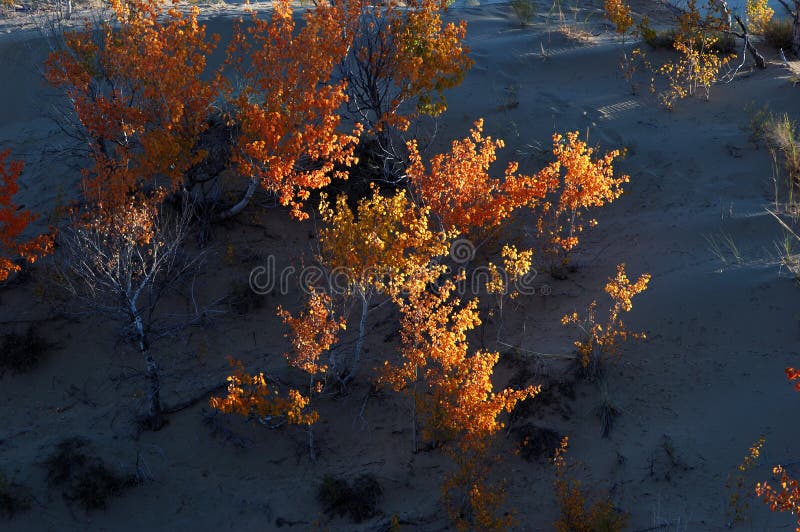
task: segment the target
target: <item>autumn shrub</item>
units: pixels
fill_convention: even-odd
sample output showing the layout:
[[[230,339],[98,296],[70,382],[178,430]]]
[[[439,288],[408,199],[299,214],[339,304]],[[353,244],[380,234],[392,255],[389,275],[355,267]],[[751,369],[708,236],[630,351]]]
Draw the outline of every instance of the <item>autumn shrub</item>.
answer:
[[[609,278],[604,290],[612,300],[605,323],[599,322],[596,314],[597,304],[594,300],[589,306],[585,315],[581,317],[576,313],[565,315],[562,319],[563,325],[574,324],[580,328],[583,338],[575,342],[580,363],[589,378],[595,380],[601,376],[603,365],[607,358],[617,354],[621,343],[630,339],[645,338],[644,333],[630,333],[622,320],[622,315],[632,309],[632,298],[646,289],[650,279],[650,274],[643,274],[633,284],[627,277],[624,264],[619,264],[615,278]]]
[[[7,478],[4,474],[0,473],[0,514],[9,519],[20,513],[30,510],[34,500],[30,488],[26,486],[13,481]]]
[[[737,466],[736,472],[729,474],[725,484],[727,491],[728,498],[726,512],[727,526],[730,528],[737,524],[747,520],[747,514],[749,510],[749,499],[753,496],[751,485],[746,482],[745,475],[749,470],[753,468],[760,456],[766,439],[762,437],[750,447],[750,448],[742,463]]]
[[[358,523],[373,517],[379,513],[378,505],[382,495],[382,488],[374,476],[367,474],[362,474],[349,482],[344,479],[326,475],[317,488],[317,499],[322,506],[325,513],[329,515],[348,516],[353,522]]]
[[[552,139],[554,160],[538,173],[539,181],[549,181],[547,201],[542,204],[538,214],[537,224],[539,235],[545,242],[545,252],[558,259],[562,264],[566,264],[570,253],[578,244],[578,237],[586,225],[590,227],[597,225],[596,219],[583,220],[583,215],[593,208],[602,207],[620,197],[623,192],[622,186],[631,179],[625,174],[618,175],[614,167],[614,161],[624,153],[619,150],[611,150],[600,156],[595,154],[595,148],[588,146],[587,142],[580,139],[579,132],[567,132],[566,137],[555,133]]]
[[[21,260],[28,263],[32,263],[39,257],[50,252],[52,248],[52,237],[48,235],[42,235],[27,239],[23,235],[30,223],[36,219],[36,215],[15,203],[14,198],[19,189],[18,181],[23,170],[24,165],[22,161],[9,161],[10,150],[0,151],[0,282],[5,281],[11,274],[20,270],[20,266],[16,261]]]
[[[566,456],[568,445],[568,438],[564,437],[555,452],[554,463],[555,471],[554,490],[559,510],[559,516],[554,525],[557,532],[595,532],[604,531],[611,532],[620,531],[626,528],[628,521],[628,515],[616,508],[608,496],[595,497],[593,501],[587,501],[587,494],[582,482],[572,477],[570,470],[571,465],[567,461]]]
[[[348,132],[341,131],[341,108],[347,100],[347,80],[333,80],[333,71],[352,47],[353,4],[319,2],[303,14],[304,24],[298,30],[289,0],[274,2],[270,20],[263,20],[254,13],[247,28],[236,27],[232,43],[228,46],[228,61],[243,81],[240,87],[226,87],[226,97],[233,106],[233,119],[238,129],[232,160],[240,175],[248,176],[249,182],[244,195],[224,216],[234,215],[247,205],[258,185],[275,194],[280,204],[289,207],[292,216],[301,220],[309,216],[301,209],[312,191],[328,185],[332,178],[347,178],[345,168],[356,162],[353,155],[362,127],[356,123]]]
[[[604,0],[604,7],[606,16],[614,25],[615,31],[623,37],[630,31],[633,26],[633,20],[630,7],[622,0]]]
[[[789,52],[792,48],[792,24],[791,20],[784,18],[773,18],[768,21],[764,27],[763,34],[764,43],[774,49]]]
[[[769,482],[759,482],[755,488],[755,492],[773,512],[787,512],[793,514],[796,522],[796,530],[800,531],[800,482],[789,473],[784,466],[778,465],[773,468],[772,472],[777,482],[777,487]],[[794,390],[800,392],[800,371],[788,366],[785,371],[788,380],[794,383]]]
[[[94,454],[88,441],[78,437],[66,439],[59,443],[54,452],[44,463],[49,483],[54,486],[60,486],[66,499],[79,504],[87,511],[106,508],[110,499],[119,496],[137,482],[134,476],[121,474],[111,469],[98,457]]]

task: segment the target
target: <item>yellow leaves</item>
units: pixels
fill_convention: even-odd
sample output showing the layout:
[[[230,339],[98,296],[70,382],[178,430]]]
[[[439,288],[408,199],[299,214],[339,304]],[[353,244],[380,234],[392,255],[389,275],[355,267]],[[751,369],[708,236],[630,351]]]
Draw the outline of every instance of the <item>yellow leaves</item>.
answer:
[[[774,10],[769,5],[768,0],[747,0],[745,8],[747,20],[750,26],[749,28],[752,33],[757,34],[763,33],[774,14]]]
[[[631,283],[626,274],[624,264],[618,264],[615,278],[609,278],[609,282],[605,285],[605,290],[611,299],[611,304],[606,322],[601,324],[597,322],[595,313],[597,305],[594,301],[589,305],[586,315],[583,319],[576,313],[565,315],[561,321],[563,325],[577,324],[583,332],[583,338],[575,342],[582,365],[595,375],[600,371],[600,364],[603,356],[615,354],[618,348],[618,344],[632,338],[645,338],[644,333],[632,333],[628,332],[621,317],[622,312],[629,312],[632,308],[632,298],[646,289],[650,279],[650,275],[646,273],[640,276],[635,283]]]
[[[433,259],[446,254],[448,250],[447,233],[432,231],[429,227],[429,208],[419,208],[408,199],[404,191],[399,191],[391,196],[383,196],[374,184],[371,197],[361,199],[357,204],[357,218],[348,206],[346,196],[340,195],[333,206],[323,194],[319,209],[320,215],[326,226],[320,230],[321,261],[332,270],[345,275],[349,287],[364,292],[373,289],[391,294],[401,290],[417,291],[422,289],[432,276],[437,275],[441,268],[432,264]]]
[[[275,417],[285,417],[288,423],[310,425],[318,421],[318,413],[306,410],[310,400],[294,389],[289,390],[286,398],[279,397],[276,387],[269,385],[263,373],[252,375],[246,372],[242,363],[229,357],[229,362],[234,371],[233,375],[228,377],[227,395],[223,398],[217,397],[212,397],[209,402],[211,407],[223,413],[232,413],[246,417],[254,416],[260,419]]]
[[[572,250],[578,243],[578,236],[583,230],[582,213],[592,207],[600,207],[617,199],[623,192],[622,185],[629,182],[629,176],[623,174],[616,178],[613,163],[623,153],[618,150],[612,150],[601,156],[596,156],[594,149],[581,140],[577,131],[566,133],[566,139],[560,134],[553,134],[553,153],[555,160],[540,172],[540,181],[549,181],[555,197],[543,205],[543,213],[539,219],[539,233],[549,241],[548,251],[559,253],[564,255]],[[589,220],[589,226],[597,225],[595,220]]]
[[[604,6],[607,18],[615,25],[615,31],[623,36],[632,27],[633,23],[630,7],[621,0],[604,0]]]

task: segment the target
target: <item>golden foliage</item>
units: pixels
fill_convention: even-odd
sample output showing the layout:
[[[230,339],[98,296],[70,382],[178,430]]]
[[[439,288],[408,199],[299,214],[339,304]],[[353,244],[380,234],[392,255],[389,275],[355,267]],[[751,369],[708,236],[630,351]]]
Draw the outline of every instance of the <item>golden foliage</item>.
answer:
[[[598,498],[587,508],[586,496],[581,481],[570,477],[566,457],[568,446],[568,437],[565,436],[555,451],[554,462],[556,477],[554,481],[554,490],[559,508],[559,517],[554,524],[557,532],[594,532],[599,530],[612,531],[621,531],[627,526],[628,516],[616,510],[611,500],[607,497]]]
[[[717,80],[721,69],[734,58],[736,54],[727,54],[717,48],[721,36],[727,29],[728,16],[723,7],[714,2],[709,2],[702,15],[696,4],[696,0],[688,0],[686,8],[679,18],[679,26],[672,45],[679,55],[677,62],[666,62],[657,71],[666,78],[668,87],[658,95],[666,109],[671,109],[677,100],[694,95],[702,89],[707,101],[710,96],[710,88]]]
[[[464,304],[454,294],[457,285],[449,278],[439,286],[395,298],[401,317],[401,365],[384,362],[381,381],[398,391],[405,390],[411,394],[422,421],[424,438],[435,441],[454,441],[447,449],[457,464],[456,471],[447,477],[442,488],[448,511],[456,527],[461,530],[473,527],[482,530],[503,530],[510,525],[510,516],[497,516],[503,498],[501,491],[490,487],[487,478],[486,459],[492,436],[504,426],[499,417],[502,412],[510,412],[518,402],[535,395],[541,389],[534,385],[521,390],[505,389],[495,393],[491,378],[500,354],[480,350],[470,355],[467,332],[480,325],[476,298]]]
[[[640,276],[636,282],[631,283],[626,274],[624,264],[618,264],[615,278],[610,278],[605,287],[605,291],[611,299],[612,303],[609,308],[608,317],[604,324],[598,323],[596,317],[596,300],[589,305],[586,316],[582,318],[576,313],[562,317],[562,325],[577,324],[584,334],[584,338],[575,342],[582,366],[589,369],[592,374],[596,374],[599,370],[599,365],[605,357],[616,354],[619,344],[629,339],[646,338],[645,333],[632,333],[627,330],[621,316],[632,309],[632,298],[646,289],[650,279],[650,275],[646,273]]]
[[[327,365],[320,363],[320,356],[329,350],[338,340],[338,333],[347,326],[344,318],[334,319],[331,308],[332,304],[330,296],[324,293],[312,291],[307,301],[305,310],[297,317],[293,317],[290,313],[279,306],[278,315],[289,328],[290,332],[285,335],[290,341],[293,351],[284,355],[290,366],[300,369],[312,376],[327,372]]]
[[[372,185],[372,196],[359,200],[356,214],[351,210],[344,195],[338,196],[334,205],[330,205],[324,193],[318,210],[325,225],[320,231],[321,261],[339,275],[344,275],[351,287],[364,292],[372,289],[391,294],[400,290],[421,291],[430,279],[432,259],[448,253],[447,234],[430,230],[428,207],[419,208],[409,200],[404,191],[399,191],[391,196],[383,196],[376,186]]]
[[[36,215],[26,209],[21,208],[14,203],[14,197],[17,193],[19,188],[18,181],[24,166],[22,161],[12,161],[6,162],[10,154],[10,150],[0,151],[0,281],[6,280],[11,273],[19,271],[20,267],[14,260],[18,258],[30,263],[36,262],[37,258],[52,251],[52,237],[48,235],[40,235],[27,240],[23,239],[22,235],[31,222],[36,219]]]
[[[745,7],[746,17],[749,24],[750,31],[755,34],[760,34],[764,33],[774,14],[774,10],[769,5],[768,0],[747,0]]]
[[[269,385],[263,373],[252,375],[246,372],[242,363],[229,357],[229,362],[234,372],[228,379],[227,397],[212,397],[209,403],[211,407],[223,413],[233,413],[246,417],[254,416],[260,419],[275,417],[284,417],[288,423],[310,425],[316,422],[318,418],[318,413],[306,410],[310,400],[295,389],[289,390],[286,399],[280,396],[275,386]]]
[[[622,0],[604,0],[604,6],[606,17],[615,25],[615,31],[621,35],[625,35],[629,31],[633,24],[630,7]]]

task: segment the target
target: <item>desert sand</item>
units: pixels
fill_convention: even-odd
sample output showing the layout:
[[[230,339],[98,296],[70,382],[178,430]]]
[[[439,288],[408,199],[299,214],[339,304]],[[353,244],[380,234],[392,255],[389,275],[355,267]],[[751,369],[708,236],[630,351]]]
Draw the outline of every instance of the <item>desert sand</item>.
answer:
[[[601,439],[596,386],[577,380],[574,399],[558,392],[550,402],[535,399],[515,425],[534,424],[570,436],[570,454],[587,486],[609,493],[617,506],[630,514],[630,530],[726,530],[728,498],[725,484],[756,438],[766,436],[764,456],[746,478],[750,484],[769,478],[772,464],[798,464],[800,437],[793,415],[800,402],[782,370],[798,361],[800,301],[795,277],[781,267],[775,243],[783,238],[782,230],[764,210],[774,196],[769,152],[750,138],[747,109],[764,106],[800,119],[800,106],[791,71],[774,58],[766,71],[744,70],[732,82],[714,85],[710,101],[687,99],[667,113],[645,89],[634,96],[618,68],[622,47],[602,17],[601,4],[593,0],[579,4],[583,39],[563,35],[547,18],[550,3],[540,2],[532,25],[521,27],[507,4],[454,7],[447,16],[468,21],[467,39],[475,63],[462,85],[447,93],[449,107],[439,123],[438,148],[466,135],[473,121],[483,116],[487,133],[507,141],[497,168],[514,158],[531,172],[545,163],[552,133],[578,129],[603,149],[627,148],[621,168],[632,177],[621,199],[597,212],[599,225],[585,233],[566,280],[541,271],[534,282],[541,290],[506,307],[502,334],[491,319],[479,343],[503,353],[498,377],[507,379],[522,366],[537,369],[528,382],[567,379],[563,366],[540,357],[540,353],[571,353],[576,331],[561,326],[560,317],[603,298],[602,287],[621,261],[631,274],[652,273],[651,288],[637,299],[627,321],[631,329],[647,331],[647,340],[628,343],[607,376],[609,394],[621,413],[609,437]],[[321,419],[315,430],[320,460],[310,463],[302,430],[275,429],[218,414],[209,425],[205,401],[173,415],[163,430],[136,434],[132,419],[142,407],[143,380],[139,356],[118,338],[117,326],[90,316],[68,319],[53,315],[47,295],[37,291],[36,268],[30,281],[14,283],[0,291],[2,331],[25,329],[30,319],[54,346],[34,372],[0,377],[0,472],[33,490],[34,508],[0,524],[2,530],[386,530],[392,516],[399,516],[402,530],[447,530],[448,524],[439,500],[439,481],[449,462],[437,451],[411,453],[406,399],[386,391],[371,395],[365,378],[346,397],[326,396],[318,403]],[[20,197],[25,206],[44,213],[75,191],[78,163],[64,149],[70,144],[47,113],[61,97],[41,79],[40,69],[48,48],[34,30],[9,23],[0,31],[0,145],[27,162]],[[228,355],[291,380],[280,355],[286,348],[275,307],[297,308],[298,296],[265,295],[244,315],[228,309],[206,326],[154,346],[164,372],[164,401],[173,405],[225,380]],[[279,266],[310,255],[312,224],[290,221],[282,209],[270,208],[213,229],[212,248],[196,286],[207,300],[247,288],[250,269],[274,255]],[[46,481],[42,463],[58,442],[71,435],[87,438],[109,465],[148,479],[111,501],[107,509],[87,513],[66,501]],[[552,530],[557,510],[552,490],[553,470],[546,458],[528,462],[516,455],[517,439],[501,432],[496,477],[507,481],[508,507],[517,513],[516,530]],[[324,475],[350,476],[370,472],[383,484],[382,515],[359,524],[323,514],[314,489]],[[397,343],[389,313],[378,309],[371,316],[365,368]],[[792,516],[772,513],[753,498],[741,530],[791,530]],[[202,6],[210,32],[228,33],[235,6]],[[727,237],[735,243],[738,257],[723,246],[724,263],[708,241]]]

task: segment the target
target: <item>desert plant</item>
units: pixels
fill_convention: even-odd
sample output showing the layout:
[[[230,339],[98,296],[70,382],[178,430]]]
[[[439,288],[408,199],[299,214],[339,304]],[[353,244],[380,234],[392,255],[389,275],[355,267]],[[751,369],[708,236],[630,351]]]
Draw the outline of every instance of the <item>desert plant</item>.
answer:
[[[352,521],[359,523],[378,514],[378,504],[382,495],[382,488],[373,475],[363,474],[349,482],[344,479],[326,475],[317,488],[317,498],[326,514],[343,516],[347,515]]]
[[[744,458],[741,464],[737,466],[737,471],[728,475],[726,482],[726,488],[728,492],[728,502],[726,512],[727,526],[731,528],[738,523],[746,521],[749,508],[748,496],[752,498],[752,493],[749,486],[746,482],[745,475],[755,464],[759,458],[766,439],[762,436],[758,441],[753,444]]]
[[[580,362],[590,379],[597,380],[602,374],[602,369],[605,359],[617,353],[620,343],[632,338],[645,338],[644,333],[632,333],[627,330],[622,320],[622,314],[632,309],[632,298],[646,289],[650,279],[650,275],[646,273],[640,276],[636,282],[631,283],[626,274],[624,264],[619,264],[617,268],[617,273],[614,278],[610,278],[604,289],[611,299],[611,304],[608,311],[608,317],[604,325],[598,322],[596,316],[597,302],[593,301],[589,306],[586,315],[581,319],[577,313],[566,315],[561,319],[563,324],[575,324],[579,326],[584,335],[583,339],[575,342]]]
[[[525,25],[529,25],[535,14],[535,6],[533,0],[511,0],[511,7],[520,24]]]
[[[143,421],[144,425],[156,430],[163,425],[159,368],[151,346],[151,338],[179,326],[157,321],[165,319],[154,313],[166,293],[176,289],[179,281],[189,274],[202,255],[191,257],[184,253],[183,246],[191,217],[191,208],[188,201],[176,212],[153,196],[141,201],[135,197],[130,199],[124,208],[118,207],[109,212],[101,210],[72,216],[59,235],[60,252],[58,266],[66,289],[82,305],[113,320],[122,322],[131,333],[129,338],[143,359],[148,386],[148,412]]]
[[[780,18],[772,18],[764,25],[763,34],[764,43],[774,49],[781,50],[790,50],[792,46],[792,24],[790,20]]]
[[[34,500],[30,489],[26,486],[8,479],[4,474],[0,473],[0,514],[2,514],[7,518],[12,518],[17,514],[31,509],[33,501]]]
[[[64,497],[70,501],[77,502],[87,511],[106,508],[109,500],[121,494],[136,483],[136,479],[131,475],[122,475],[112,470],[99,458],[93,453],[91,444],[87,440],[75,437],[63,440],[57,445],[55,450],[44,462],[48,480],[52,486],[62,486]]]
[[[357,337],[354,349],[349,357],[337,357],[331,362],[334,375],[345,385],[357,374],[366,333],[368,312],[372,299],[378,294],[391,295],[403,290],[417,291],[424,287],[431,274],[431,266],[435,258],[446,255],[448,251],[448,233],[430,229],[430,208],[418,208],[407,196],[404,190],[390,195],[382,195],[377,187],[372,185],[372,196],[359,200],[355,212],[348,206],[346,195],[339,195],[333,206],[323,194],[319,209],[322,220],[326,225],[319,230],[320,249],[319,262],[338,277],[337,282],[343,281],[348,296],[353,296],[361,307]]]
[[[790,475],[784,466],[776,465],[772,471],[778,482],[778,488],[773,487],[769,482],[758,482],[755,488],[755,492],[772,511],[787,512],[794,514],[797,526],[796,530],[800,530],[800,483]],[[794,390],[800,392],[800,371],[788,366],[785,370],[788,380],[794,383]],[[761,447],[757,447],[754,455],[757,459]]]
[[[616,508],[608,496],[597,497],[587,506],[587,497],[581,481],[574,479],[570,474],[570,465],[567,461],[568,437],[565,436],[555,451],[554,464],[556,477],[554,481],[554,489],[559,509],[559,517],[554,524],[557,532],[591,532],[604,531],[613,532],[622,530],[627,526],[628,516]]]
[[[0,376],[9,371],[13,373],[23,373],[29,371],[41,362],[52,346],[39,333],[32,325],[25,333],[12,332],[4,334],[0,339]]]
[[[350,108],[355,118],[368,126],[368,131],[377,135],[381,149],[391,149],[388,128],[405,131],[414,117],[421,114],[437,116],[447,109],[443,91],[459,84],[472,63],[468,55],[469,50],[464,43],[467,25],[464,21],[443,23],[442,16],[448,2],[440,0],[412,0],[406,9],[391,1],[379,7],[363,0],[353,3],[360,8],[352,49],[342,65],[342,75],[349,80]]]

